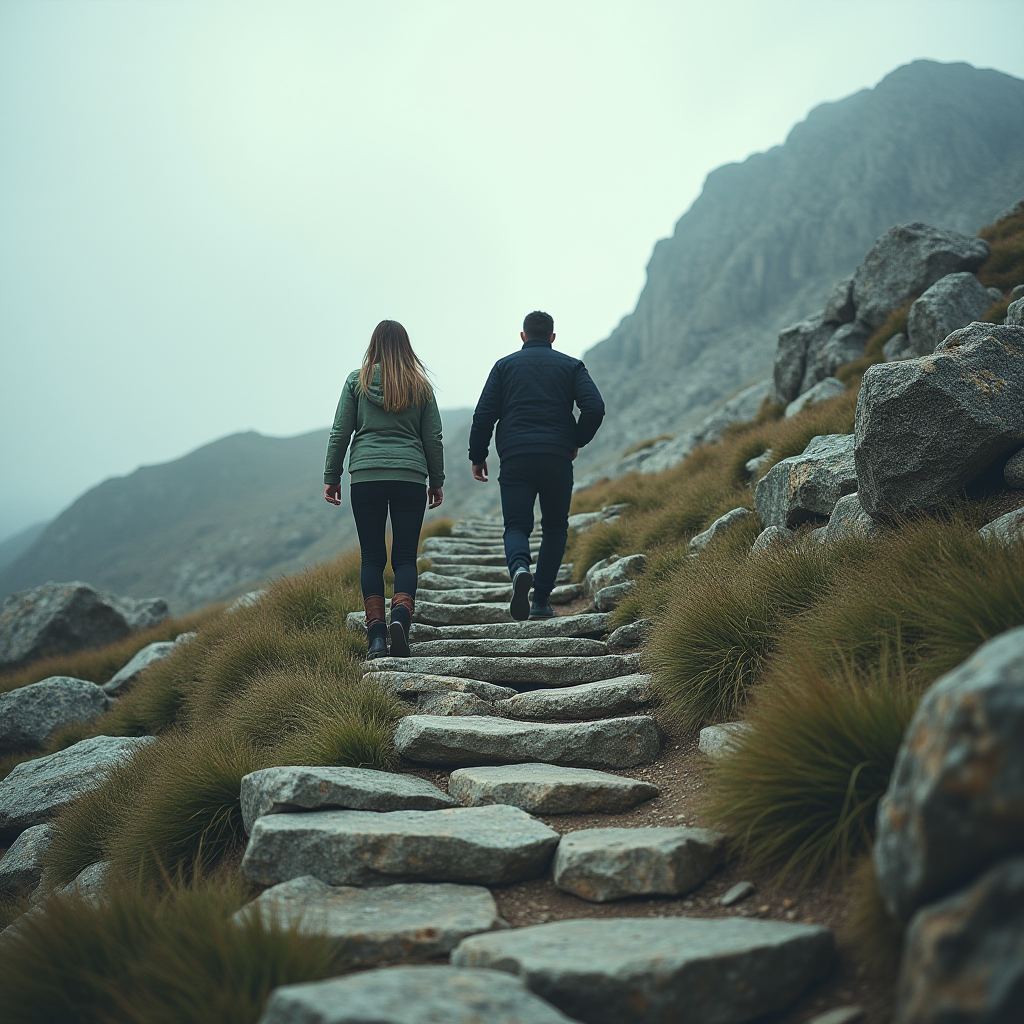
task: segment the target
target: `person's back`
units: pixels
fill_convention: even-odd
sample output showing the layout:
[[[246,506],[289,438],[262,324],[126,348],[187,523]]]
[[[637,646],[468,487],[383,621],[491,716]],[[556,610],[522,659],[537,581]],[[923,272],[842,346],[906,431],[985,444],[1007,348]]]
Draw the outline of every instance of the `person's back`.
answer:
[[[548,314],[537,311],[526,316],[521,337],[524,347],[497,362],[489,375],[474,414],[469,453],[475,479],[486,483],[488,446],[496,423],[496,446],[501,463],[500,479],[506,559],[513,583],[512,616],[518,619],[551,617],[550,596],[565,549],[568,513],[573,484],[572,463],[580,447],[592,440],[604,416],[604,401],[582,361],[554,350],[553,320]],[[535,581],[530,572],[529,536],[533,528],[533,507],[540,497],[543,535]],[[574,404],[581,409],[578,421],[573,414]],[[532,609],[529,598],[530,586],[534,588]]]

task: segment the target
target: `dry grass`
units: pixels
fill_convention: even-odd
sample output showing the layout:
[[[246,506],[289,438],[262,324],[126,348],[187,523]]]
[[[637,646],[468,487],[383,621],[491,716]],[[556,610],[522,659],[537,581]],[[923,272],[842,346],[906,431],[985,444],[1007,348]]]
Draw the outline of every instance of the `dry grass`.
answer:
[[[1024,282],[1024,210],[980,231],[978,235],[988,242],[991,250],[989,258],[976,274],[986,287],[997,287],[1005,293],[1016,285]]]
[[[620,454],[623,459],[628,456],[652,447],[659,442],[672,440],[674,435],[668,434],[661,434],[636,443],[628,447]]]

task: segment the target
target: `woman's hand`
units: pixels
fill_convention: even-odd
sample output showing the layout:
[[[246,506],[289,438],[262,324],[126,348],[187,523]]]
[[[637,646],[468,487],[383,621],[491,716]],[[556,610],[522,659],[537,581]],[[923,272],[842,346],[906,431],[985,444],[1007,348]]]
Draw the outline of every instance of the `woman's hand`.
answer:
[[[341,499],[340,495],[341,489],[340,484],[326,484],[324,488],[324,496],[326,501],[337,506],[341,506]]]
[[[434,509],[442,505],[443,499],[443,487],[438,487],[436,488],[428,488],[427,492],[429,501],[428,509]]]

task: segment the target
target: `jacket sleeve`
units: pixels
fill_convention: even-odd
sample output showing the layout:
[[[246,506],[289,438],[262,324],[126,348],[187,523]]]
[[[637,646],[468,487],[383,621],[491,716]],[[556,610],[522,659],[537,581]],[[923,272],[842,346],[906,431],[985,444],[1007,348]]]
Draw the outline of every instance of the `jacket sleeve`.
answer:
[[[428,481],[431,488],[441,488],[445,480],[442,423],[435,396],[431,394],[430,401],[424,405],[421,413],[420,432],[428,469]]]
[[[495,424],[502,414],[502,389],[499,365],[495,364],[486,381],[474,413],[469,442],[469,457],[472,465],[478,465],[486,461],[490,442]]]
[[[576,448],[582,448],[594,438],[603,420],[605,413],[605,405],[601,394],[586,368],[581,361],[576,371],[574,399],[580,411],[576,429]]]
[[[340,484],[344,460],[351,438],[356,426],[356,399],[347,381],[337,407],[333,426],[329,437],[325,465],[324,480],[325,484]]]

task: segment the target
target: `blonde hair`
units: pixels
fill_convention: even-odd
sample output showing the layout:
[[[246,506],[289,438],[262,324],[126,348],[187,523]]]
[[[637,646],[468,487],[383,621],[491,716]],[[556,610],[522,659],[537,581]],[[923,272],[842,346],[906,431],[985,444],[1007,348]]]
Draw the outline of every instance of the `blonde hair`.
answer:
[[[413,351],[407,331],[399,322],[391,320],[382,320],[374,330],[359,373],[361,391],[366,395],[373,378],[374,366],[380,365],[383,390],[383,408],[389,412],[400,412],[412,405],[420,404],[429,400],[433,390],[426,368]]]

